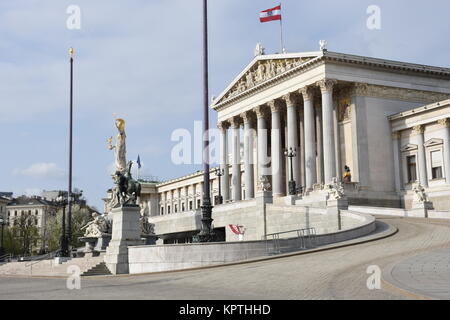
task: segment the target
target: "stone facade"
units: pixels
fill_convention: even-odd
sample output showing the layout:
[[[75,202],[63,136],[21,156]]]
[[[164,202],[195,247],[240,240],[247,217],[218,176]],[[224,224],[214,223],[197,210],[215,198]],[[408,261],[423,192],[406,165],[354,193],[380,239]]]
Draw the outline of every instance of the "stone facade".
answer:
[[[396,191],[401,195],[405,208],[411,208],[415,197],[414,184],[418,182],[424,189],[425,193],[435,210],[450,210],[450,100],[445,100],[401,113],[389,117],[392,129],[392,141],[394,156],[394,166]]]
[[[411,126],[397,127],[403,121],[425,105],[450,98],[450,69],[323,51],[292,54],[258,55],[211,104],[218,115],[218,126],[221,132],[221,168],[226,173],[220,179],[211,172],[214,227],[227,227],[228,224],[241,224],[248,227],[248,235],[257,239],[268,232],[281,219],[283,227],[274,230],[303,226],[304,208],[317,199],[323,208],[315,208],[313,214],[320,214],[320,210],[329,211],[324,188],[334,180],[342,183],[346,165],[350,170],[353,181],[344,185],[349,204],[394,207],[409,206],[411,195],[401,176],[406,167],[400,155],[418,151],[418,177],[426,188],[433,187],[436,192],[433,197],[445,198],[450,189],[446,176],[448,159],[442,161],[441,176],[428,182],[426,177],[439,173],[435,166],[422,163],[438,163],[435,150],[444,150],[441,159],[448,150],[448,116],[437,110],[438,116],[430,112],[421,112],[428,120],[414,120]],[[144,184],[141,202],[150,212],[150,217],[157,233],[195,231],[199,229],[200,207],[202,203],[202,171],[192,175],[158,184]],[[262,178],[270,184],[269,196],[272,200],[258,208],[258,187]],[[296,196],[288,197],[291,176],[298,187]],[[292,148],[296,154],[291,167],[284,151]],[[220,182],[224,204],[220,205],[214,202]],[[319,220],[314,223],[325,232],[337,227],[337,222],[329,226],[322,226]],[[442,200],[437,206],[443,210],[450,210],[450,204]],[[401,134],[401,143],[392,138],[392,132]],[[262,214],[264,223],[256,223]],[[233,237],[227,230],[226,236]]]

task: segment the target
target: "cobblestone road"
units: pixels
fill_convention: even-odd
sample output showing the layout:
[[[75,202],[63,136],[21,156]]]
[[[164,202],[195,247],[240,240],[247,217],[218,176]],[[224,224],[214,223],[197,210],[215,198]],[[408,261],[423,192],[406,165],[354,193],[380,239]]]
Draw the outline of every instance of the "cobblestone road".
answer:
[[[421,219],[395,218],[379,218],[398,228],[399,232],[393,236],[385,239],[358,245],[310,254],[248,264],[185,272],[136,276],[82,279],[81,290],[66,290],[66,280],[60,279],[0,278],[0,299],[177,299],[352,299],[405,299],[412,298],[389,286],[383,284],[381,290],[368,290],[366,283],[369,276],[366,272],[368,266],[376,265],[385,270],[394,264],[423,253],[430,253],[440,249],[450,248],[450,221],[433,221]]]

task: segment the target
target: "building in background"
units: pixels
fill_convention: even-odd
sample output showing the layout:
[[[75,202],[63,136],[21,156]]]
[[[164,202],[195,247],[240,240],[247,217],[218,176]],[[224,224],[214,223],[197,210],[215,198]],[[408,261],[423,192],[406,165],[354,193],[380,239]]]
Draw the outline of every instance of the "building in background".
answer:
[[[25,224],[28,226],[34,226],[37,230],[40,238],[33,244],[36,251],[46,251],[46,245],[45,240],[47,237],[47,222],[50,217],[55,217],[58,211],[58,205],[53,201],[49,201],[37,196],[30,197],[23,196],[16,198],[9,201],[6,207],[7,216],[6,217],[9,227],[19,226]]]

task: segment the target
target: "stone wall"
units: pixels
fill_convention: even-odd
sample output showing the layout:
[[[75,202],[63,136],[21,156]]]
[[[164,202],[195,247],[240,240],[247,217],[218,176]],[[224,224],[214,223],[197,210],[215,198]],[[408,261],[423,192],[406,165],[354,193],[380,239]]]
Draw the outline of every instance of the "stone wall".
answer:
[[[211,266],[263,257],[268,256],[273,254],[273,248],[277,247],[272,240],[267,241],[250,241],[215,243],[142,246],[129,247],[129,269],[131,274],[147,273],[195,268],[207,266]],[[348,212],[343,212],[342,217],[345,225],[351,229],[319,235],[316,237],[315,246],[321,246],[353,239],[366,235],[374,231],[376,227],[374,218],[368,215]],[[301,251],[299,238],[280,239],[279,246],[286,251]]]

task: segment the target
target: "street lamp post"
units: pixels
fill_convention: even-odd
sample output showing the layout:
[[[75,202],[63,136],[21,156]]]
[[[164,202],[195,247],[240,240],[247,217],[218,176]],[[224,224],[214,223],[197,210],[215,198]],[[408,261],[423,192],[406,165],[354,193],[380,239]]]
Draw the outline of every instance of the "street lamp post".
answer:
[[[58,195],[57,202],[59,207],[62,207],[63,212],[62,213],[62,232],[60,240],[60,254],[58,254],[62,257],[69,257],[69,243],[66,231],[66,207],[68,203],[67,198],[64,194],[64,192],[60,192],[59,197]]]
[[[297,194],[296,181],[294,180],[293,171],[293,158],[297,156],[296,151],[296,149],[294,149],[291,147],[290,149],[285,151],[285,156],[289,158],[290,166],[290,178],[288,186],[289,186],[289,195],[295,195]]]
[[[215,239],[215,235],[212,229],[212,208],[210,192],[210,177],[209,154],[209,98],[208,75],[208,19],[207,0],[203,0],[203,81],[204,85],[203,96],[203,161],[204,179],[203,183],[204,187],[203,194],[203,205],[201,206],[202,214],[202,225],[200,233],[193,237],[193,242],[213,242]]]
[[[5,255],[4,244],[4,227],[7,223],[3,217],[1,216],[0,216],[1,234],[0,251],[0,257],[4,256]]]
[[[219,194],[217,199],[216,204],[223,204],[223,199],[221,191],[221,177],[224,176],[224,169],[216,168],[215,173],[218,178],[218,188]]]
[[[72,188],[73,148],[73,68],[74,60],[73,56],[74,52],[73,48],[70,48],[69,53],[70,51],[70,95],[69,118],[69,147],[68,182],[67,205],[68,209],[67,216],[67,230],[66,235],[62,244],[63,253],[66,257],[70,256],[69,248],[72,235]],[[65,208],[63,212],[65,216]],[[64,249],[63,247],[63,243],[64,241]]]

